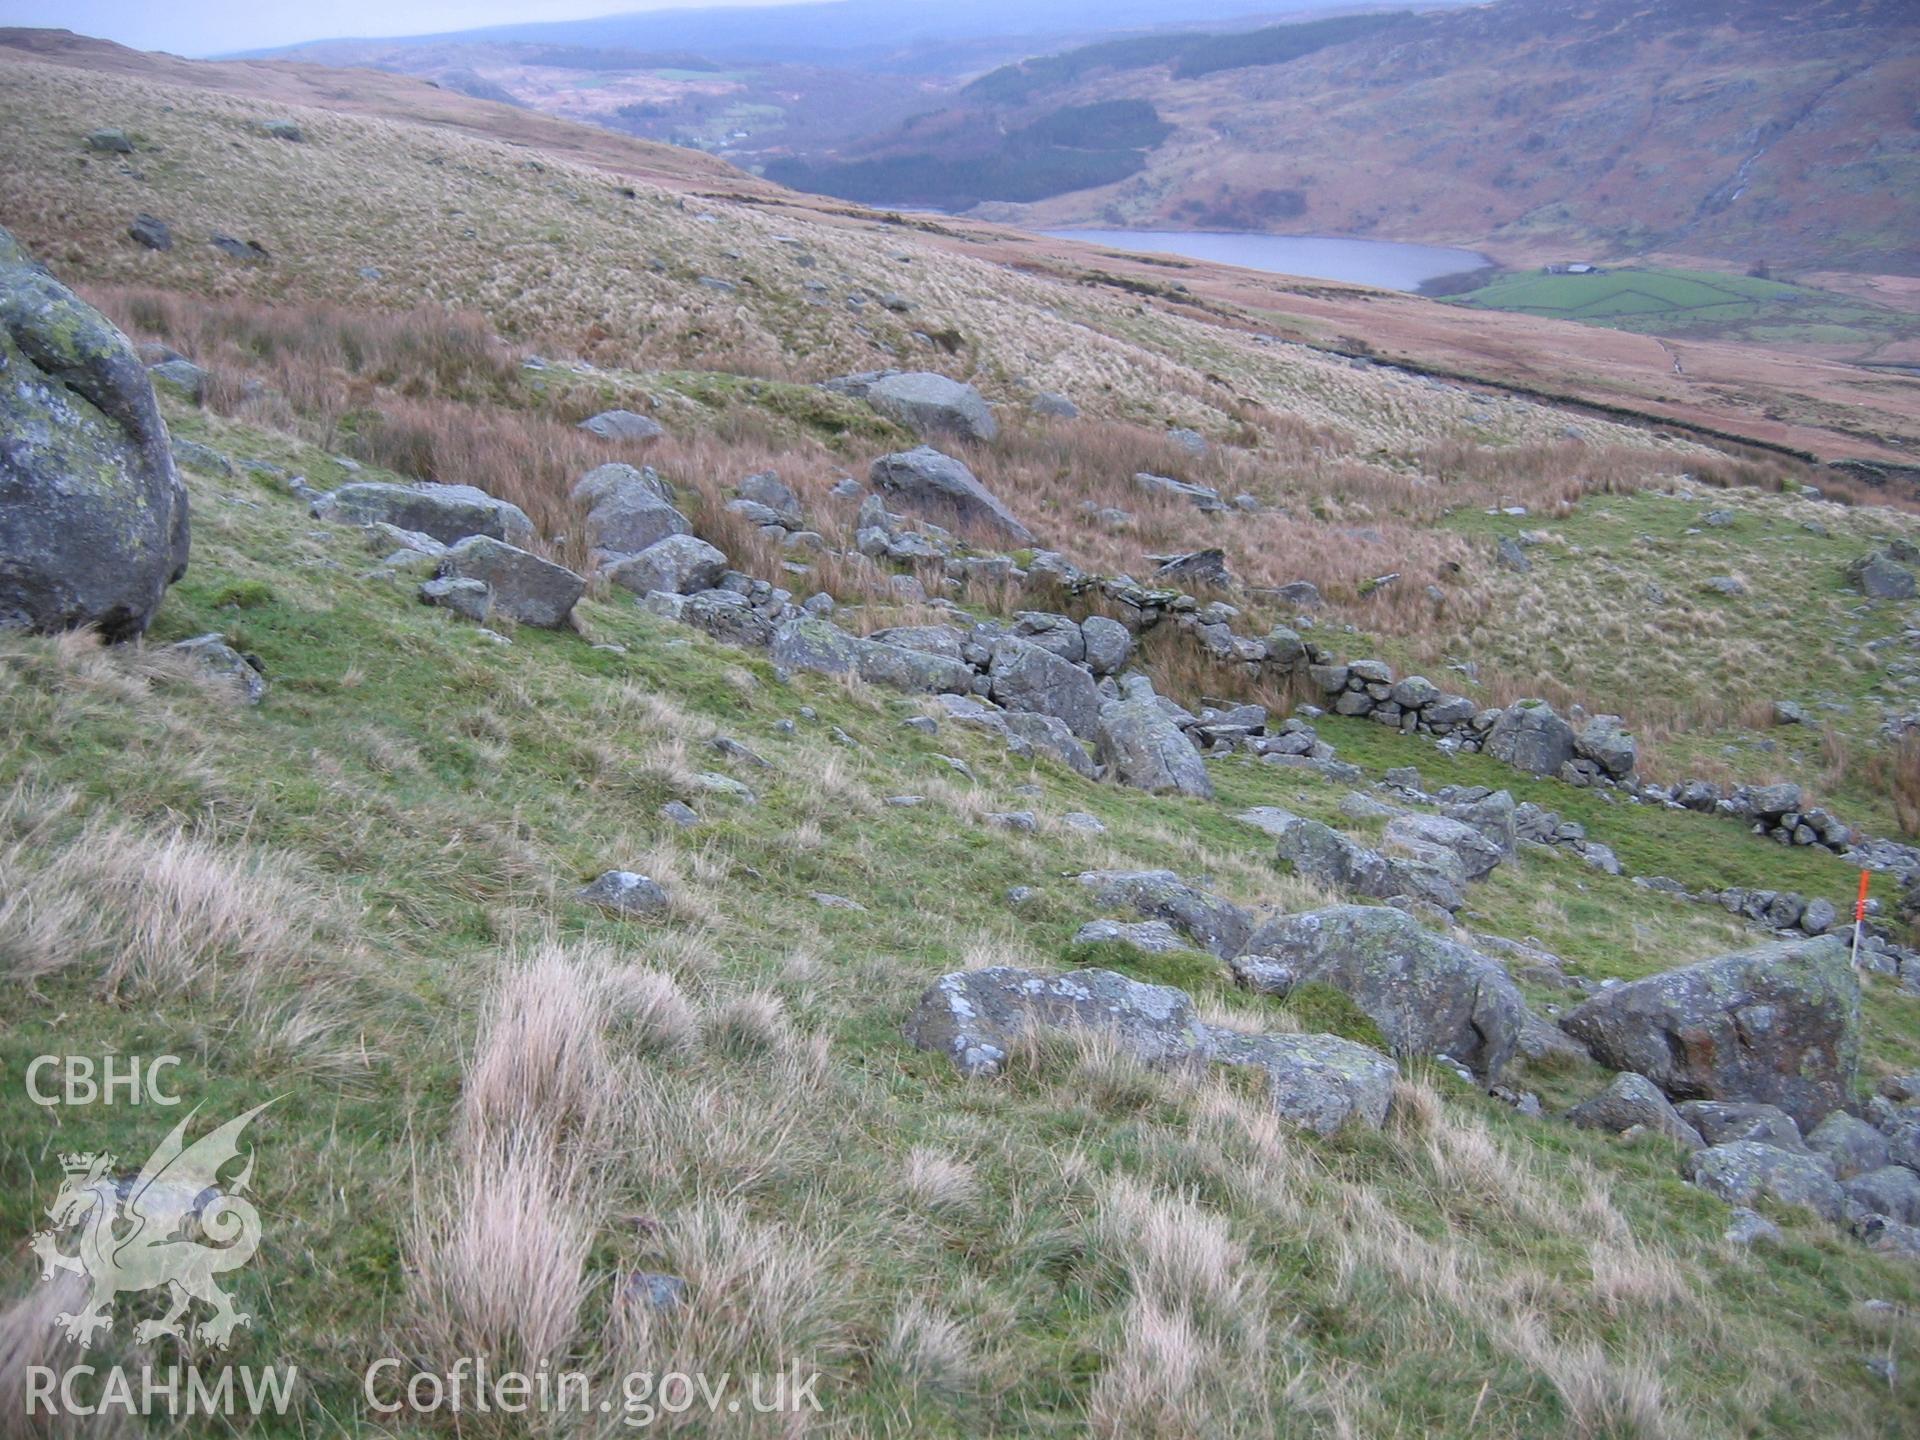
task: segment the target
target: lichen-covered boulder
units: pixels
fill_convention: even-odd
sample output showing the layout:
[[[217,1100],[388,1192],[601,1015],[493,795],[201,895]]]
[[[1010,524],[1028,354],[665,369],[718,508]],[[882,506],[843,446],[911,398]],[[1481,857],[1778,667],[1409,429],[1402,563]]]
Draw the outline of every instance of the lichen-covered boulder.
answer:
[[[1343,992],[1370,1017],[1399,1054],[1426,1057],[1443,1053],[1490,1080],[1497,1077],[1518,1046],[1527,1013],[1520,991],[1496,961],[1421,926],[1396,908],[1348,905],[1275,918],[1257,928],[1247,940],[1243,952],[1230,962],[1237,979],[1249,988],[1283,997],[1303,983],[1326,983]]]
[[[1807,1208],[1825,1219],[1838,1221],[1844,1213],[1846,1196],[1821,1159],[1752,1141],[1740,1141],[1699,1150],[1688,1161],[1688,1177],[1698,1186],[1734,1204],[1750,1206],[1763,1196],[1785,1205]]]
[[[1481,880],[1501,863],[1505,856],[1500,846],[1477,828],[1461,821],[1440,815],[1412,814],[1394,817],[1383,833],[1383,852],[1390,852],[1394,846],[1404,847],[1414,854],[1421,854],[1421,847],[1436,846],[1453,854],[1463,866],[1467,880]]]
[[[1540,701],[1520,701],[1503,711],[1489,733],[1485,749],[1494,757],[1532,774],[1548,776],[1557,776],[1563,765],[1575,756],[1575,737],[1571,726],[1550,707]]]
[[[1252,919],[1244,910],[1223,898],[1188,885],[1170,870],[1130,871],[1088,871],[1079,876],[1081,884],[1094,892],[1097,902],[1107,907],[1125,907],[1146,918],[1168,921],[1196,945],[1225,960],[1241,952],[1252,929]]]
[[[1247,1035],[1203,1023],[1185,992],[1096,969],[1049,976],[1007,966],[945,974],[924,992],[906,1024],[906,1036],[916,1047],[945,1054],[965,1074],[997,1072],[1023,1037],[1039,1030],[1100,1032],[1134,1059],[1156,1067],[1195,1067],[1214,1063],[1262,1070],[1274,1109],[1291,1123],[1327,1135],[1351,1125],[1378,1130],[1389,1111],[1398,1070],[1387,1057],[1354,1042],[1327,1035]]]
[[[1845,946],[1833,937],[1764,945],[1621,985],[1589,999],[1561,1022],[1604,1064],[1644,1074],[1673,1099],[1752,1101],[1777,1105],[1806,1130],[1844,1104],[1858,1069],[1861,1047],[1860,992]]]
[[[1099,732],[1101,701],[1091,672],[1030,641],[1008,635],[995,643],[989,669],[990,697],[1004,708],[1053,716],[1065,723],[1078,738],[1092,740]]]
[[[1211,799],[1214,792],[1202,755],[1150,693],[1103,703],[1099,709],[1096,754],[1120,783],[1152,792],[1169,791]]]
[[[1451,912],[1465,904],[1466,870],[1456,853],[1444,847],[1403,836],[1395,842],[1393,855],[1373,850],[1322,823],[1282,812],[1263,823],[1277,838],[1276,857],[1307,878],[1353,895],[1386,900],[1401,898],[1426,901]]]
[[[772,633],[770,653],[774,662],[787,668],[837,676],[853,675],[869,683],[921,694],[960,693],[968,690],[973,673],[963,660],[933,650],[886,643],[844,632],[824,619],[809,616],[786,621]]]
[[[904,372],[876,378],[865,386],[864,399],[876,410],[924,435],[944,433],[975,441],[993,441],[999,431],[991,409],[975,387],[932,372]]]
[[[0,627],[52,632],[93,625],[110,641],[129,639],[146,631],[167,587],[185,574],[189,552],[188,502],[147,373],[129,340],[108,321],[29,258],[9,233],[0,228]]]

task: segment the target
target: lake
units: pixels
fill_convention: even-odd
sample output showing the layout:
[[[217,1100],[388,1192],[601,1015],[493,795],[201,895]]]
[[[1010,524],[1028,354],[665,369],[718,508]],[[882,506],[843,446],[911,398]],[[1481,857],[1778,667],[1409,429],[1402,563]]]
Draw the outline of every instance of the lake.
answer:
[[[1044,233],[1114,249],[1178,256],[1291,275],[1363,284],[1388,289],[1413,292],[1426,282],[1445,276],[1487,267],[1493,261],[1471,250],[1374,240],[1308,236],[1279,236],[1239,233],[1083,229],[1061,229]]]

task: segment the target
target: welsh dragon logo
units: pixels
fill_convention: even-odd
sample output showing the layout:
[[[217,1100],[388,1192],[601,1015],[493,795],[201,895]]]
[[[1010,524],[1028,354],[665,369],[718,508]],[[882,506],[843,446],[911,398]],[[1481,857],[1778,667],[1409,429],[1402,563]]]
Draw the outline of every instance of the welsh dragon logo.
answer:
[[[258,1248],[259,1214],[245,1196],[254,1169],[250,1148],[242,1171],[222,1188],[218,1172],[240,1157],[241,1132],[267,1106],[263,1103],[188,1145],[183,1139],[198,1107],[179,1122],[133,1179],[114,1178],[117,1157],[108,1153],[62,1154],[65,1179],[46,1213],[51,1225],[36,1233],[31,1246],[42,1262],[42,1280],[52,1281],[60,1270],[80,1273],[91,1285],[85,1306],[56,1316],[54,1326],[84,1349],[112,1325],[111,1307],[116,1295],[168,1288],[169,1309],[161,1318],[136,1325],[135,1340],[144,1344],[166,1334],[184,1342],[188,1308],[196,1299],[213,1308],[213,1315],[194,1326],[194,1338],[224,1349],[235,1330],[251,1320],[215,1282],[216,1275],[244,1266]],[[70,1232],[78,1232],[77,1252],[63,1253],[59,1241]],[[196,1230],[209,1244],[184,1233]]]

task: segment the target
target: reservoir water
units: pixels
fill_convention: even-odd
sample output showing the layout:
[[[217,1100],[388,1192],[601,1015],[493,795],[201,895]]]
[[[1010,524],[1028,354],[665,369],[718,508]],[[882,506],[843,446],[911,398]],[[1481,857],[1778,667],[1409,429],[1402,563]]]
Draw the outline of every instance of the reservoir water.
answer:
[[[1088,229],[1060,229],[1044,233],[1119,250],[1186,257],[1290,275],[1362,284],[1411,292],[1430,280],[1491,265],[1488,257],[1470,250],[1375,240],[1309,236],[1280,236],[1238,233]]]

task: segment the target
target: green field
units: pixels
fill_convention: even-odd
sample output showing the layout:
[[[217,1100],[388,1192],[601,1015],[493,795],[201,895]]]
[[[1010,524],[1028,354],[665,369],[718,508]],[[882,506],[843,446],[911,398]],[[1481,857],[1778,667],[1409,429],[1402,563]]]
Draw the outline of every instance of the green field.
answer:
[[[1448,303],[1577,321],[1648,334],[1745,340],[1754,342],[1873,346],[1913,335],[1920,325],[1913,317],[1813,288],[1761,278],[1691,270],[1650,268],[1609,270],[1589,275],[1551,275],[1535,272],[1506,275],[1481,288],[1449,299]]]

